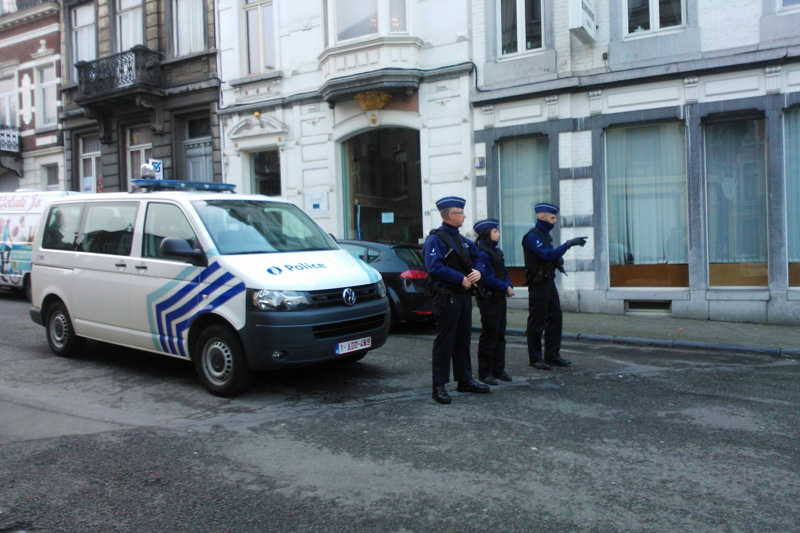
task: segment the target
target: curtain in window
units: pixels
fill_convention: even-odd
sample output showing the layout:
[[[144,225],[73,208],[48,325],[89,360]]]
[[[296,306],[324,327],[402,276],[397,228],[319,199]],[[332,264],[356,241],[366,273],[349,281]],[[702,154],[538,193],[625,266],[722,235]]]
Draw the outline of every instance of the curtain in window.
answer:
[[[75,8],[72,12],[73,16],[72,24],[73,34],[73,64],[82,61],[90,61],[96,59],[96,29],[94,17],[94,5],[92,3]],[[76,80],[77,78],[77,69],[76,71]]]
[[[407,30],[406,9],[406,0],[390,0],[390,32],[404,32]]]
[[[549,142],[547,138],[537,137],[503,142],[499,147],[501,202],[501,231],[502,245],[507,266],[524,266],[521,243],[524,236],[535,223],[536,219],[534,207],[539,202],[551,202],[550,184]]]
[[[664,28],[682,25],[682,16],[681,12],[682,8],[682,0],[659,0],[659,28]]]
[[[516,53],[518,50],[517,15],[517,0],[500,0],[501,41],[501,52],[503,55]]]
[[[337,38],[340,41],[377,33],[377,0],[336,0],[336,16]]]
[[[0,125],[13,126],[17,126],[17,93],[14,78],[7,78],[0,80]]]
[[[787,242],[790,267],[790,286],[800,286],[800,207],[800,157],[800,109],[796,108],[785,111],[785,136],[784,140],[787,218]]]
[[[679,123],[630,128],[611,129],[607,133],[607,186],[609,230],[609,260],[611,265],[688,264],[687,227],[687,188],[684,126]]]
[[[711,285],[744,286],[764,286],[768,284],[767,269],[767,216],[765,154],[765,123],[763,119],[750,119],[706,124],[705,130],[708,230],[708,247]]]
[[[534,50],[542,47],[542,19],[541,0],[525,0],[525,28],[526,50]]]
[[[119,10],[119,37],[120,51],[126,51],[138,44],[144,44],[143,37],[143,13],[141,0],[119,0],[118,8]]]
[[[202,51],[204,48],[203,38],[204,34],[203,0],[175,0],[176,23],[176,55],[182,55],[190,53]]]

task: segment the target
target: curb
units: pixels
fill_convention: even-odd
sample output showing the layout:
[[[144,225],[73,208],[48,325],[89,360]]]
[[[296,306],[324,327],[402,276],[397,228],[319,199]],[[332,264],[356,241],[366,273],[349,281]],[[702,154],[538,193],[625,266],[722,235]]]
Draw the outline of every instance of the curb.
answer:
[[[655,346],[669,348],[677,348],[700,349],[712,351],[723,351],[750,352],[796,359],[800,359],[800,349],[757,345],[749,345],[729,344],[695,341],[659,339],[591,334],[585,334],[563,333],[561,338],[570,340],[593,341],[636,345],[641,346]],[[525,336],[525,330],[520,328],[506,328],[507,335]],[[481,332],[480,326],[473,326],[472,331]]]

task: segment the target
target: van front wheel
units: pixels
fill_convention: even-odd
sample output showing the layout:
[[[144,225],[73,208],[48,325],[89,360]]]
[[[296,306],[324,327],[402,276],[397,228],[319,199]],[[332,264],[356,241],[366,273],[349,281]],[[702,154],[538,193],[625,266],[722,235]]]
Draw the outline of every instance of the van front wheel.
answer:
[[[56,302],[50,306],[47,312],[46,327],[46,333],[48,344],[55,355],[62,357],[72,357],[78,354],[83,348],[85,339],[76,335],[69,315],[64,304],[60,302]]]
[[[204,387],[212,394],[223,397],[232,397],[243,391],[250,383],[252,376],[252,372],[247,364],[242,346],[238,336],[225,326],[214,325],[207,328],[199,337],[193,357],[198,377]]]

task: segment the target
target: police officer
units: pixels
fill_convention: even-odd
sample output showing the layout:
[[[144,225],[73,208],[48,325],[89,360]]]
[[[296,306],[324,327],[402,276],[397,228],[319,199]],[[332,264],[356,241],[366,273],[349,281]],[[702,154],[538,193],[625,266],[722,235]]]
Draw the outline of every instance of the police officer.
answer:
[[[514,295],[513,286],[507,272],[502,251],[498,246],[500,236],[498,219],[487,219],[475,223],[473,228],[479,236],[475,242],[484,266],[484,275],[479,283],[483,286],[483,292],[476,295],[481,316],[482,330],[478,346],[479,379],[489,385],[497,385],[497,379],[508,382],[513,380],[505,369],[505,339],[507,320],[507,305],[506,298]]]
[[[458,383],[457,392],[490,393],[489,387],[474,380],[472,374],[470,356],[472,309],[472,293],[474,285],[481,279],[484,266],[481,262],[475,245],[458,233],[465,220],[464,208],[466,200],[451,195],[436,202],[443,222],[439,228],[431,231],[425,243],[423,251],[433,293],[436,334],[432,349],[433,398],[437,403],[448,404],[452,401],[445,388],[450,376],[450,362],[452,358],[454,377]]]
[[[527,344],[530,365],[538,369],[549,370],[552,366],[569,366],[572,362],[562,358],[560,354],[562,331],[562,314],[559,296],[555,283],[555,273],[557,269],[563,271],[563,255],[573,246],[585,246],[587,237],[579,237],[572,239],[554,249],[550,232],[557,222],[559,207],[550,203],[540,203],[535,206],[537,219],[536,224],[524,237],[522,241],[525,265],[525,283],[529,291],[529,314],[527,322]],[[542,357],[542,332],[545,336],[545,351]]]

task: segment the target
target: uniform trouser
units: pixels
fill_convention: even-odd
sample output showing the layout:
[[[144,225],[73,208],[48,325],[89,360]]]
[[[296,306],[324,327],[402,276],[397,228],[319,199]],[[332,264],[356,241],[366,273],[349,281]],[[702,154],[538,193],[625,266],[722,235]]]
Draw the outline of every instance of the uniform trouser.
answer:
[[[433,344],[432,361],[433,385],[443,385],[449,382],[450,372],[450,361],[452,360],[454,378],[459,382],[466,382],[472,379],[470,347],[471,339],[472,305],[472,296],[468,293],[456,293],[451,295],[435,293],[434,298],[434,314],[436,326],[436,337]]]
[[[478,304],[481,316],[482,331],[480,336],[478,350],[479,376],[484,377],[490,374],[498,374],[503,372],[505,368],[505,361],[507,314],[507,301],[504,297],[495,302],[490,299],[479,299]]]
[[[550,360],[559,356],[562,336],[562,312],[557,288],[554,280],[529,287],[529,313],[527,323],[527,342],[529,359],[531,363],[542,359],[542,335],[544,332],[544,360]]]

